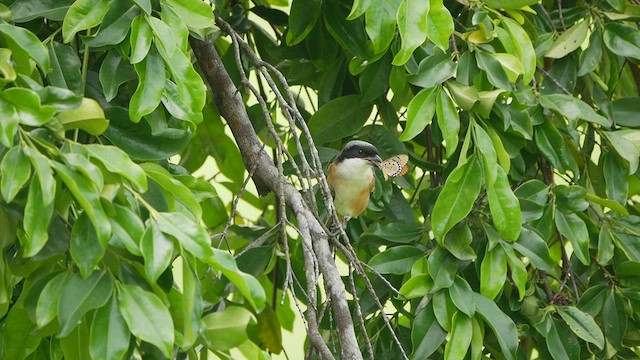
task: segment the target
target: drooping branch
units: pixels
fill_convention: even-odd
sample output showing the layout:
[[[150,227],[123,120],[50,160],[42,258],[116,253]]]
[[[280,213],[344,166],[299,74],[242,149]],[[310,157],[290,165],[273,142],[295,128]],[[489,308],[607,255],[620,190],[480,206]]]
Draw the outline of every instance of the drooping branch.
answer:
[[[255,175],[278,195],[283,195],[286,203],[296,218],[303,243],[308,299],[307,319],[309,337],[314,347],[323,358],[332,359],[333,356],[321,336],[318,329],[317,310],[315,310],[317,278],[314,270],[316,265],[323,276],[326,292],[330,298],[338,329],[342,359],[362,359],[346,297],[346,290],[332,256],[328,240],[328,236],[322,225],[308,206],[299,192],[290,182],[280,176],[278,169],[271,158],[265,151],[250,121],[240,94],[230,78],[217,52],[211,44],[191,38],[190,43],[199,64],[212,90],[217,107],[221,114],[227,121],[242,154],[246,169],[252,169],[255,165]]]

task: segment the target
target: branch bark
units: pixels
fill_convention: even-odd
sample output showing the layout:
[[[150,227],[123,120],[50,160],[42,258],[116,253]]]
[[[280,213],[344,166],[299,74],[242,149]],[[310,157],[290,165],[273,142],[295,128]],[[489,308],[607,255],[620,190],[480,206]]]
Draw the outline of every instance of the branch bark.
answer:
[[[242,154],[245,167],[249,169],[255,167],[254,175],[264,182],[274,193],[283,195],[286,203],[296,217],[302,239],[305,259],[305,271],[307,275],[307,290],[309,297],[307,314],[308,322],[308,333],[312,344],[323,358],[332,359],[333,355],[323,340],[318,329],[315,289],[317,278],[314,274],[316,265],[323,276],[326,292],[331,299],[332,307],[338,328],[342,359],[362,359],[346,297],[346,290],[332,256],[327,235],[321,224],[296,188],[285,179],[279,178],[279,173],[271,158],[265,151],[250,121],[240,94],[230,78],[220,58],[213,45],[190,37],[190,43],[199,64],[212,90],[217,107],[220,113],[227,121]]]

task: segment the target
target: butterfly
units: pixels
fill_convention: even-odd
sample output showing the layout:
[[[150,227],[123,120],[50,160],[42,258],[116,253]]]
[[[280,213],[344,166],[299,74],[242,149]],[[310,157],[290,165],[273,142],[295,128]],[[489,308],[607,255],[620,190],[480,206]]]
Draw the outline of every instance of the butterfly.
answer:
[[[409,168],[407,164],[408,160],[408,155],[404,154],[393,156],[383,161],[379,166],[381,169],[385,179],[385,182],[389,177],[393,177],[405,175],[408,172]]]

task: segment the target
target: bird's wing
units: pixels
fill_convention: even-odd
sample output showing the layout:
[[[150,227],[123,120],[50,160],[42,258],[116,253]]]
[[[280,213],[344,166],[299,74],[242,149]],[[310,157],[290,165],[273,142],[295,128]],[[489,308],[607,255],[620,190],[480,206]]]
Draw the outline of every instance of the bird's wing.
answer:
[[[334,169],[335,169],[335,167],[334,163],[331,163],[328,168],[328,174],[327,179],[328,185],[332,188],[334,188],[335,181],[336,181],[335,177],[336,177]]]
[[[370,193],[373,193],[375,189],[376,179],[375,181],[375,176],[371,176],[370,181],[370,183],[369,187]]]

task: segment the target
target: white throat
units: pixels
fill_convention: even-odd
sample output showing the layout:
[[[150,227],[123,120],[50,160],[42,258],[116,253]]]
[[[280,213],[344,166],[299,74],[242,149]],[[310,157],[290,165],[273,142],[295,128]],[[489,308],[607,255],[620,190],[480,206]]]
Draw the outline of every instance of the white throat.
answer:
[[[341,178],[345,180],[353,180],[360,181],[365,178],[369,174],[373,175],[373,170],[369,162],[360,158],[349,158],[343,160],[337,168],[337,175]]]

